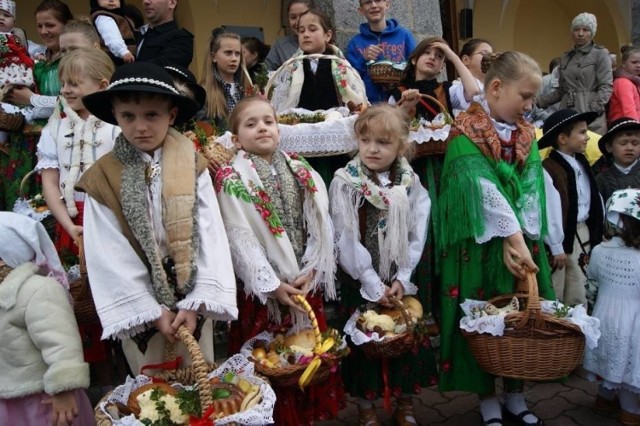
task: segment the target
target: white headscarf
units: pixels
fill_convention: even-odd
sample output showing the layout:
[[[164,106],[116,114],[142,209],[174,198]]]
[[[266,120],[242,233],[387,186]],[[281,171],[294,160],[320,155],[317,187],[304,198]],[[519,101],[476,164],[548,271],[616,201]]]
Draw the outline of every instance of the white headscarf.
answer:
[[[15,268],[27,262],[32,262],[48,275],[59,281],[64,287],[68,288],[67,277],[53,243],[42,224],[24,215],[8,212],[0,212],[0,258],[10,267]]]

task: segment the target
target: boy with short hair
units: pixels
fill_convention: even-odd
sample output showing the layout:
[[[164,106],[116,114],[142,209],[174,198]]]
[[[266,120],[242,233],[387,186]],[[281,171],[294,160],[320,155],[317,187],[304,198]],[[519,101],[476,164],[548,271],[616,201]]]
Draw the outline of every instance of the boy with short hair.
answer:
[[[599,190],[604,200],[608,200],[614,191],[629,188],[640,188],[640,139],[640,121],[627,117],[622,117],[612,123],[608,131],[598,142],[598,146],[604,157],[613,163],[612,167],[596,176],[596,182]]]
[[[580,113],[571,109],[562,109],[549,116],[543,126],[544,135],[538,143],[540,149],[550,146],[554,147],[548,158],[543,161],[543,166],[552,178],[554,186],[560,194],[564,235],[563,248],[567,256],[565,268],[556,270],[552,276],[554,289],[558,300],[568,305],[587,304],[587,297],[585,289],[586,277],[582,270],[592,247],[601,242],[603,229],[603,205],[587,160],[584,154],[589,137],[587,133],[587,125],[597,117],[597,113],[592,112]]]
[[[207,361],[213,362],[213,334],[211,320],[204,321],[204,317],[220,320],[237,319],[236,286],[227,239],[205,159],[194,151],[192,143],[170,126],[185,122],[199,110],[196,102],[179,94],[167,72],[159,66],[141,61],[117,68],[107,89],[84,97],[83,103],[91,113],[106,122],[120,125],[122,133],[115,142],[113,151],[99,159],[83,176],[75,188],[86,193],[84,230],[85,252],[91,287],[103,328],[103,338],[116,337],[123,339],[123,348],[132,371],[137,374],[142,366],[163,362],[165,341],[174,341],[179,325],[186,325],[198,339]]]
[[[346,53],[346,58],[349,62],[359,73],[365,84],[367,97],[370,103],[386,102],[388,97],[383,86],[374,83],[368,73],[367,63],[371,61],[387,60],[397,63],[406,62],[416,46],[416,42],[411,32],[402,26],[394,19],[386,19],[386,13],[389,8],[389,0],[359,0],[360,7],[358,9],[359,13],[368,21],[360,25],[360,33],[356,35],[349,41]]]

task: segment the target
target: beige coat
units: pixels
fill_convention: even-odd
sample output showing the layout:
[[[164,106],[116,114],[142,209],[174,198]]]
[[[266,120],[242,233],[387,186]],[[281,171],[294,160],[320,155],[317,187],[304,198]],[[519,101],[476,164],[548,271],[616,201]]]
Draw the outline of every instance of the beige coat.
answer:
[[[589,129],[601,134],[606,133],[606,124],[605,107],[609,100],[613,91],[613,83],[612,68],[608,50],[604,47],[591,42],[580,48],[569,50],[563,54],[559,68],[559,85],[556,90],[540,98],[538,102],[539,106],[544,107],[561,101],[561,108],[571,108],[581,112],[594,111],[601,115],[589,125]]]
[[[65,391],[87,388],[90,381],[88,364],[84,362],[81,341],[73,311],[66,291],[55,279],[37,275],[38,268],[35,264],[28,262],[14,269],[0,284],[0,335],[3,343],[0,347],[0,398],[15,398],[43,392],[52,395]]]

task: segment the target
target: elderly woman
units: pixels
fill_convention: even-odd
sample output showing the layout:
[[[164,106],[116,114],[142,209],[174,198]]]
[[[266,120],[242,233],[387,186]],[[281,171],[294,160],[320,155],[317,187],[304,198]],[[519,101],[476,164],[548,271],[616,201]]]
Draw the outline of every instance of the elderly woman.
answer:
[[[606,133],[606,126],[605,107],[611,96],[613,89],[613,82],[611,62],[608,49],[593,42],[597,27],[597,20],[595,15],[585,12],[574,17],[571,25],[574,48],[562,54],[559,70],[559,85],[556,90],[539,98],[537,102],[541,108],[561,101],[561,108],[572,108],[581,113],[591,111],[597,112],[600,116],[589,125],[589,129],[601,134]]]

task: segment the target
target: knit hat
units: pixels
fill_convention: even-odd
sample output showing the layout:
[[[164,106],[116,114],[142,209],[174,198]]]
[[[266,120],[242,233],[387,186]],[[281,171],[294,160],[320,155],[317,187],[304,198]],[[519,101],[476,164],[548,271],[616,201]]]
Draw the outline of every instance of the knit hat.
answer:
[[[112,76],[110,83],[106,90],[95,92],[86,96],[82,100],[88,111],[100,119],[111,124],[118,125],[112,110],[112,99],[115,93],[127,92],[139,94],[143,93],[164,95],[171,99],[178,110],[174,125],[180,125],[193,117],[200,108],[194,100],[188,97],[181,95],[174,85],[170,74],[160,66],[147,62],[135,62],[118,67]]]
[[[39,222],[24,215],[11,212],[0,212],[0,257],[9,267],[16,268],[27,262],[32,262],[42,269],[48,276],[52,276],[68,289],[67,277],[55,248],[43,225]]]
[[[15,18],[16,14],[16,6],[15,1],[11,0],[0,0],[0,10],[2,10],[8,12],[11,16]]]
[[[597,28],[597,19],[595,15],[587,12],[583,12],[576,16],[573,20],[571,24],[571,30],[573,31],[575,28],[580,26],[589,28],[591,34],[591,38],[595,37],[596,32]]]
[[[612,155],[606,148],[607,143],[612,143],[615,136],[617,134],[624,131],[640,131],[640,121],[627,117],[623,117],[614,121],[609,127],[608,131],[600,138],[598,142],[598,146],[600,150],[604,156],[610,158]]]
[[[620,215],[626,215],[640,221],[640,190],[628,188],[629,189],[618,190],[613,193],[606,204],[606,219],[614,228],[623,229],[623,224],[620,218]]]
[[[538,142],[538,147],[541,149],[554,145],[559,134],[563,127],[568,124],[577,122],[584,121],[588,124],[595,120],[598,116],[598,114],[594,112],[579,113],[575,110],[571,109],[563,109],[558,111],[557,111],[548,117],[543,124],[543,137],[540,138]]]

